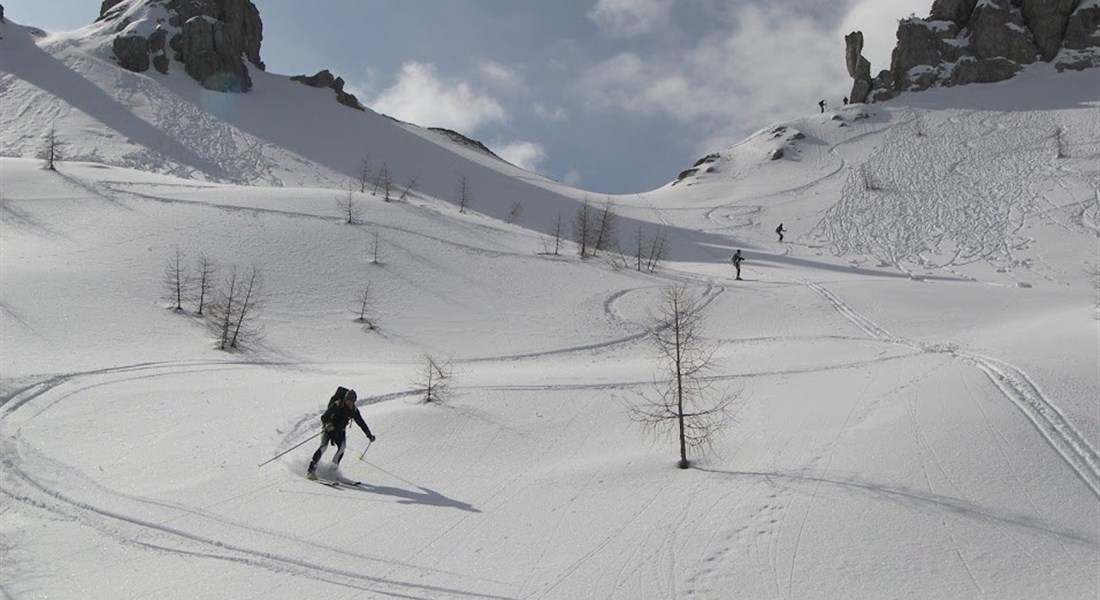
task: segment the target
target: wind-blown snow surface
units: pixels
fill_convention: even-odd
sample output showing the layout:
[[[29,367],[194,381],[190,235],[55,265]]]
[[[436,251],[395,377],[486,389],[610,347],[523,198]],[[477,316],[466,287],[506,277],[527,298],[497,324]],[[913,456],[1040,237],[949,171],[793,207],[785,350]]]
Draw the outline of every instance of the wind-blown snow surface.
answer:
[[[571,218],[583,191],[521,181],[513,167],[478,158],[476,191],[487,213],[501,213],[526,189],[524,214],[513,226],[448,204],[446,185],[473,155],[371,114],[373,161],[404,165],[436,183],[401,204],[358,195],[366,210],[359,224],[343,223],[335,204],[356,164],[329,164],[336,155],[358,156],[359,143],[292,133],[251,110],[293,116],[296,105],[341,110],[330,98],[274,75],[257,76],[257,93],[231,98],[263,146],[263,172],[224,164],[210,140],[237,139],[232,120],[203,109],[185,80],[114,72],[73,35],[3,47],[0,143],[0,170],[0,461],[0,586],[11,598],[1095,598],[1100,590],[1100,388],[1096,283],[1100,128],[1095,73],[1060,75],[1039,68],[1005,84],[933,91],[881,105],[855,106],[760,131],[673,186],[616,201],[625,246],[640,226],[667,226],[672,252],[661,272],[648,276],[573,254],[543,255],[556,214]],[[689,284],[706,303],[706,337],[717,346],[715,384],[741,394],[736,421],[692,470],[678,470],[672,442],[650,440],[628,418],[627,410],[659,375],[648,340],[648,315],[664,285]],[[222,267],[261,265],[267,283],[263,344],[232,355],[215,350],[190,302],[182,315],[166,308],[162,276],[175,246],[192,262],[202,252]],[[262,467],[256,465],[314,435],[325,402],[337,384],[355,387],[377,440],[359,462],[366,440],[355,430],[340,473],[364,486],[329,488],[302,479],[313,441]],[[442,406],[417,404],[417,372],[424,352],[453,361],[456,398]],[[99,160],[61,163],[56,174],[29,157],[50,119],[73,148],[97,148]],[[156,110],[194,110],[186,139],[161,138],[174,119],[148,120],[150,106],[119,94],[135,81],[166,104]],[[353,322],[354,296],[369,280],[377,331]],[[236,179],[179,167],[179,151],[238,174]],[[745,251],[744,281],[733,282],[728,257],[736,247]],[[107,90],[111,108],[88,108],[99,91]],[[22,29],[8,26],[2,43],[15,44]],[[780,221],[790,231],[782,245],[771,232]]]

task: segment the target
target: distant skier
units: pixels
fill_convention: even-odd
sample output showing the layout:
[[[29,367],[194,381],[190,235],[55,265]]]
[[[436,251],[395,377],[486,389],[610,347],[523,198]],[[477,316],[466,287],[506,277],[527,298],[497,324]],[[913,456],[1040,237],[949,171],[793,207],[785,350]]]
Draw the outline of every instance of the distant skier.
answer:
[[[820,100],[818,104],[821,112],[823,114],[826,107],[826,104],[824,100]]]
[[[376,439],[363,419],[356,406],[357,395],[355,391],[339,387],[329,402],[328,408],[321,417],[323,428],[320,445],[314,454],[308,468],[307,478],[316,479],[315,468],[330,443],[338,448],[333,458],[333,464],[338,466],[344,454],[346,443],[346,429],[350,420],[354,420],[372,442]]]
[[[849,103],[849,98],[845,96],[843,99],[843,103],[844,105],[848,105]]]
[[[742,280],[740,275],[741,271],[741,262],[743,261],[743,257],[739,248],[731,258],[731,262],[736,270],[736,275],[735,280]]]
[[[778,235],[779,239],[779,242],[783,242],[784,238],[783,234],[787,231],[783,228],[783,223],[780,223],[778,227],[777,227],[775,231]]]

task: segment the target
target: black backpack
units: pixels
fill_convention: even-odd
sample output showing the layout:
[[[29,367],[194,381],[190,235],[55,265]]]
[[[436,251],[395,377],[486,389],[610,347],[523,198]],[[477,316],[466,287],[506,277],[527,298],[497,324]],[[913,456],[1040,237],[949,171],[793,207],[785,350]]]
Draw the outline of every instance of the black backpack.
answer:
[[[331,407],[336,404],[342,401],[349,390],[341,386],[337,388],[337,389],[333,396],[330,399],[328,406]]]

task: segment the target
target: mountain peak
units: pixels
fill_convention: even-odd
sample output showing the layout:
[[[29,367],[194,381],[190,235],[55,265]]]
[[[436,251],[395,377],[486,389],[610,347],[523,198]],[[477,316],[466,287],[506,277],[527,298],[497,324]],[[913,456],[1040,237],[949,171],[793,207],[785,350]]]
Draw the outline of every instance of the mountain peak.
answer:
[[[248,63],[262,71],[265,67],[260,57],[262,26],[257,7],[249,0],[104,0],[97,22],[115,25],[110,31],[113,36],[112,50],[120,66],[134,72],[144,72],[152,65],[158,72],[167,73],[170,59],[183,63],[187,73],[204,87],[216,91],[247,92],[252,86]]]

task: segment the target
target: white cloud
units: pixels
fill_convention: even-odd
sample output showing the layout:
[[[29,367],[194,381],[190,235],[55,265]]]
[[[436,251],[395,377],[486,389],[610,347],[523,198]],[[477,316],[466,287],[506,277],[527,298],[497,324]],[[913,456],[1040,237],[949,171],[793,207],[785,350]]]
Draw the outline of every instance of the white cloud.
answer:
[[[524,87],[522,75],[515,69],[506,66],[498,62],[489,60],[486,60],[479,63],[476,67],[484,79],[501,88],[512,90],[519,90]]]
[[[551,107],[536,102],[533,106],[533,113],[539,118],[551,122],[558,122],[565,121],[568,117],[568,113],[565,108],[559,106]]]
[[[539,167],[546,158],[545,149],[537,143],[526,141],[518,141],[504,144],[493,144],[499,148],[495,151],[501,158],[515,165],[532,172],[538,172]]]
[[[844,39],[828,26],[790,6],[772,5],[741,5],[729,7],[728,28],[697,37],[686,47],[655,55],[624,52],[582,72],[577,88],[589,109],[599,111],[623,111],[644,116],[663,116],[696,128],[692,133],[708,136],[707,144],[727,135],[719,148],[739,140],[730,138],[751,123],[754,129],[773,121],[816,112],[818,100],[825,97],[830,104],[839,104],[840,96],[847,94],[852,84],[844,66]]]
[[[673,0],[597,0],[596,4],[588,13],[588,18],[598,24],[603,31],[617,37],[631,37],[649,32],[657,25],[667,19]]]
[[[465,81],[445,81],[437,77],[434,65],[416,62],[408,62],[403,65],[394,85],[384,90],[377,97],[364,102],[374,110],[418,125],[444,127],[468,134],[489,123],[501,123],[507,120],[506,111],[498,101],[482,92],[474,91]]]

